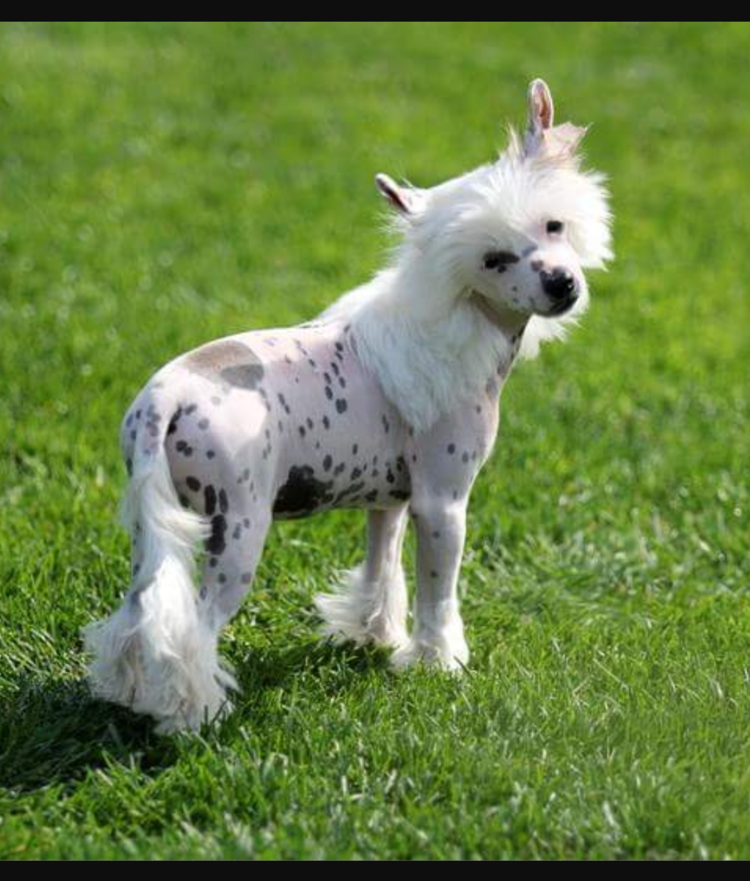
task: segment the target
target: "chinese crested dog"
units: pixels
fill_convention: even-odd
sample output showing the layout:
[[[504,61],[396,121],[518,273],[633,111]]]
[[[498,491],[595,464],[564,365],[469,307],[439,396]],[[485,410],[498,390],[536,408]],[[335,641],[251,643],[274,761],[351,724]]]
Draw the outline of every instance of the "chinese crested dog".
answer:
[[[395,669],[422,663],[453,671],[465,666],[469,657],[459,605],[458,582],[464,544],[467,505],[474,480],[492,450],[498,427],[500,394],[518,356],[535,356],[542,341],[558,338],[587,307],[589,296],[584,270],[602,267],[610,257],[610,215],[602,175],[582,170],[578,149],[585,131],[568,123],[555,126],[549,88],[539,79],[530,85],[528,126],[493,163],[430,189],[416,189],[379,174],[376,184],[392,209],[402,241],[391,263],[372,280],[344,296],[317,320],[298,327],[250,332],[212,342],[173,361],[152,378],[126,414],[121,443],[131,480],[123,512],[132,540],[132,586],[121,608],[107,621],[91,625],[85,632],[94,694],[155,718],[161,733],[196,728],[226,712],[235,681],[218,654],[218,638],[249,592],[271,522],[276,518],[297,518],[342,507],[368,511],[369,531],[366,561],[315,602],[330,637],[392,648]],[[416,596],[411,633],[401,551],[409,518],[417,531]]]

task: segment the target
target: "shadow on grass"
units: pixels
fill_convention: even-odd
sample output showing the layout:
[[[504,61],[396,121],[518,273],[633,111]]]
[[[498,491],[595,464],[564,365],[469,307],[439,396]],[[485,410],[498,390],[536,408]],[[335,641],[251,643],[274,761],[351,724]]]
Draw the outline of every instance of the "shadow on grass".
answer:
[[[29,792],[49,786],[73,786],[93,771],[123,764],[155,776],[175,764],[186,741],[182,738],[160,737],[154,733],[153,723],[126,710],[92,699],[85,682],[41,681],[35,677],[19,677],[12,696],[0,704],[0,787],[15,793]],[[294,677],[326,670],[325,689],[333,693],[347,690],[358,673],[385,665],[385,657],[376,651],[337,648],[327,643],[307,643],[250,652],[238,665],[236,671],[242,694],[237,715],[226,728],[228,738],[236,726],[248,722],[261,724],[257,714],[259,699],[265,689],[282,687]],[[205,728],[203,735],[209,743],[222,739],[222,726]]]

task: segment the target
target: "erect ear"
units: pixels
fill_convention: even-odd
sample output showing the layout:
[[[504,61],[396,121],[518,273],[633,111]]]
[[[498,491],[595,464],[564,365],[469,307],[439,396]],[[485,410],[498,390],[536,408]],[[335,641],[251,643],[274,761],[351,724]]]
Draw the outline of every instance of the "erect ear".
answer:
[[[419,191],[412,188],[400,186],[388,175],[380,173],[376,175],[376,185],[383,196],[389,203],[394,208],[405,217],[414,217],[421,207],[422,197]]]
[[[530,155],[538,151],[543,141],[545,131],[552,128],[554,120],[554,106],[550,90],[545,82],[541,79],[536,79],[531,82],[528,92],[528,120],[525,141],[526,153]]]
[[[554,126],[554,106],[550,90],[544,80],[536,79],[530,85],[528,95],[529,116],[524,145],[526,155],[532,156],[542,153],[548,156],[564,158],[574,155],[588,129],[580,127],[568,122]]]
[[[575,154],[581,142],[588,132],[588,127],[580,127],[568,122],[558,125],[544,133],[544,146],[550,155],[567,157]]]

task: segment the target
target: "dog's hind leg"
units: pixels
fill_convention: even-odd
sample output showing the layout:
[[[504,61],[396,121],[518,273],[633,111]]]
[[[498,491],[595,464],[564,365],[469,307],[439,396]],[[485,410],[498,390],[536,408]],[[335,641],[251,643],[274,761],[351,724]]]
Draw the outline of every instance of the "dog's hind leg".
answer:
[[[227,511],[214,517],[206,546],[207,555],[203,570],[199,595],[201,616],[216,634],[235,616],[252,586],[271,522],[270,507],[249,501],[237,494],[226,500]]]
[[[315,601],[319,613],[324,620],[323,634],[340,642],[353,641],[360,645],[371,643],[395,649],[407,642],[406,622],[408,611],[407,589],[401,561],[403,542],[408,521],[408,505],[383,511],[374,511],[369,514],[368,531],[368,552],[366,561],[358,567],[346,573],[334,593],[319,595]]]
[[[196,728],[220,715],[228,707],[226,692],[235,685],[232,677],[220,664],[217,649],[217,636],[200,613],[193,579],[195,551],[208,532],[203,518],[182,508],[172,478],[164,444],[170,415],[167,407],[147,398],[149,422],[140,429],[134,447],[133,475],[123,514],[133,540],[133,582],[123,606],[108,620],[90,625],[83,635],[92,660],[88,673],[94,695],[155,718],[160,733]]]

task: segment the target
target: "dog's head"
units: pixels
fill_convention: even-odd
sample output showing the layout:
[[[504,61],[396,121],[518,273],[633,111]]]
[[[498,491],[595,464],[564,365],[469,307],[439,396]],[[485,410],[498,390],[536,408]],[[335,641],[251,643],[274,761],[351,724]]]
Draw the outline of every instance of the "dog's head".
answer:
[[[427,261],[448,283],[436,296],[464,296],[478,291],[498,312],[545,319],[546,330],[537,329],[537,337],[559,336],[561,316],[569,319],[581,314],[588,304],[588,290],[584,270],[603,267],[610,257],[610,217],[603,175],[582,170],[579,147],[586,130],[567,123],[555,127],[552,97],[544,81],[536,80],[530,85],[528,126],[523,138],[512,132],[509,146],[496,162],[428,190],[399,185],[386,175],[377,176],[378,188],[396,211],[405,237],[405,248],[421,261]]]

